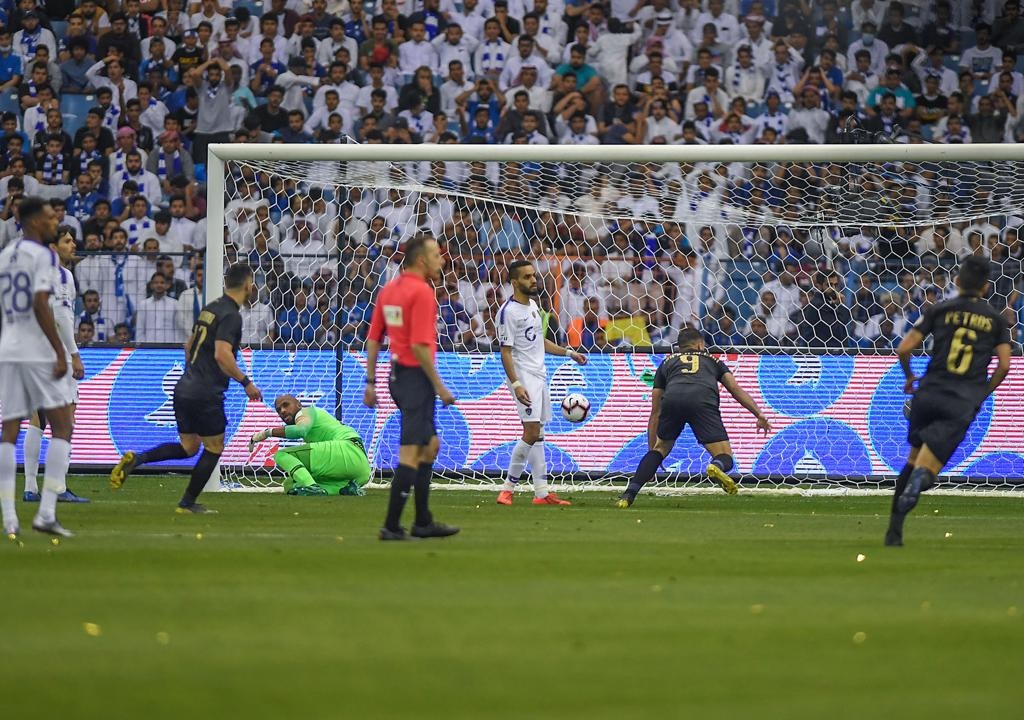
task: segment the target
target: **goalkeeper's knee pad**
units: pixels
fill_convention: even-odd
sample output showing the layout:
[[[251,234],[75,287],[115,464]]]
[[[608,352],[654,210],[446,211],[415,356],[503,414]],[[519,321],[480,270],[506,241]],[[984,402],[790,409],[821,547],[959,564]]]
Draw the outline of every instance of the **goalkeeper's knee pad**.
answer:
[[[732,456],[727,454],[721,454],[714,457],[712,462],[719,467],[724,472],[728,473],[734,468],[734,462]]]

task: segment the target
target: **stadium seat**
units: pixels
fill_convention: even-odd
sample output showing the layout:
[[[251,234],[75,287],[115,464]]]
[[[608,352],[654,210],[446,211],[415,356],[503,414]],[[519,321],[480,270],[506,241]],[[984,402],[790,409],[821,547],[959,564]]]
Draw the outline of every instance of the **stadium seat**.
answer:
[[[75,133],[82,127],[84,126],[84,115],[80,116],[74,113],[62,113],[64,126],[64,130],[71,136],[74,137]]]
[[[17,93],[4,93],[0,95],[0,112],[12,112],[21,117],[21,111],[19,99]]]
[[[243,7],[249,10],[252,16],[259,17],[264,12],[264,3],[260,0],[236,0],[233,4],[234,9],[242,8]]]
[[[60,100],[61,111],[65,116],[70,115],[74,116],[78,119],[79,125],[84,124],[84,119],[87,113],[96,103],[95,95],[63,94]]]
[[[55,37],[59,39],[67,35],[67,29],[68,25],[67,21],[57,20],[52,20],[50,23],[52,31]]]

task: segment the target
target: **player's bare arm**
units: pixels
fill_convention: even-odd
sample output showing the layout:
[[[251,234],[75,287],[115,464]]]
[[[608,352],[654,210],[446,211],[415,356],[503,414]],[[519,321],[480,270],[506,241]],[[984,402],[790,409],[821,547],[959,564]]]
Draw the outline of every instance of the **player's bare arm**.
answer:
[[[911,329],[902,340],[896,351],[905,377],[904,394],[913,394],[915,389],[915,385],[919,378],[914,375],[910,362],[913,354],[920,348],[924,341],[924,335],[916,329]]]
[[[1011,345],[1003,343],[996,346],[995,349],[997,356],[997,366],[990,377],[987,389],[987,396],[991,395],[999,386],[1003,382],[1010,370]]]
[[[35,292],[33,299],[33,309],[35,317],[44,335],[56,354],[53,374],[55,378],[60,378],[67,374],[67,364],[63,344],[59,336],[49,299],[50,293],[45,291]]]
[[[366,373],[366,379],[363,402],[365,406],[372,408],[376,406],[377,401],[375,385],[375,374],[380,347],[380,343],[376,340],[368,339],[366,345],[367,358]]]
[[[586,364],[588,360],[587,356],[572,349],[563,347],[549,340],[545,339],[544,343],[546,352],[553,355],[568,357],[581,366]]]
[[[647,430],[648,434],[648,438],[649,450],[654,449],[658,440],[657,433],[658,422],[660,418],[662,399],[665,390],[657,388],[653,390],[651,398],[652,401]]]
[[[532,401],[526,389],[519,380],[513,359],[511,346],[501,346],[501,358],[503,367],[506,375],[509,381],[509,385],[518,401],[524,405],[530,406]]]
[[[260,390],[244,373],[239,367],[230,343],[223,340],[216,340],[214,357],[221,370],[229,377],[244,385],[246,394],[251,401],[262,401],[262,394]]]
[[[721,379],[721,383],[729,392],[736,401],[756,418],[757,422],[757,427],[762,433],[766,434],[772,431],[772,426],[757,403],[753,399],[738,383],[732,373],[726,373]]]

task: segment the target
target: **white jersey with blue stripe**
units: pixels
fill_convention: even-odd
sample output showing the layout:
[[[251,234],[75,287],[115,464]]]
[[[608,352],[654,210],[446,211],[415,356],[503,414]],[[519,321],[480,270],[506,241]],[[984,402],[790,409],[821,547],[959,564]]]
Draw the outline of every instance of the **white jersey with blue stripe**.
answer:
[[[499,341],[502,347],[511,347],[513,361],[519,375],[527,374],[546,379],[545,356],[545,348],[542,315],[535,301],[531,299],[526,305],[510,298],[499,310],[497,328]]]
[[[7,246],[0,254],[0,310],[2,314],[2,328],[0,332],[0,362],[51,362],[55,360],[54,351],[38,323],[33,307],[35,293],[46,291],[52,296],[58,283],[59,261],[53,251],[31,240],[22,239]]]
[[[77,288],[74,276],[70,270],[62,266],[58,270],[58,274],[53,293],[50,297],[50,303],[58,330],[61,338],[74,337],[76,320],[75,307],[77,296]],[[67,347],[67,341],[65,340],[66,357],[70,360],[71,348]]]

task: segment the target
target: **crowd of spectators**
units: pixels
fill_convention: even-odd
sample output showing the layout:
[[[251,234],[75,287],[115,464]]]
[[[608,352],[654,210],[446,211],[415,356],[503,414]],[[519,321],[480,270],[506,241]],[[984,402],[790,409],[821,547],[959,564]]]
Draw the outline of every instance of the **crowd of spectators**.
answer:
[[[207,148],[211,143],[794,144],[843,141],[852,128],[867,139],[943,143],[1024,142],[1024,81],[1017,53],[1024,49],[1024,24],[1018,2],[893,0],[461,0],[269,0],[265,3],[173,0],[0,1],[0,246],[18,234],[17,203],[25,194],[49,197],[79,243],[82,342],[182,343],[202,303]],[[549,330],[586,349],[668,343],[683,325],[701,326],[718,345],[801,345],[889,348],[927,304],[952,293],[951,268],[963,253],[984,253],[998,262],[997,297],[1016,328],[1020,299],[1020,218],[1002,215],[972,222],[929,224],[952,206],[997,207],[1000,172],[994,168],[966,178],[921,164],[862,173],[853,185],[842,168],[794,163],[595,167],[431,163],[398,168],[425,191],[324,189],[236,165],[227,181],[226,250],[257,268],[259,287],[245,316],[245,342],[360,345],[376,289],[398,271],[404,239],[425,232],[440,240],[450,261],[439,291],[442,345],[452,349],[493,346],[496,309],[509,297],[502,273],[504,259],[525,254],[541,265]],[[853,191],[864,214],[856,231],[806,227],[801,220],[845,205],[835,195]]]

